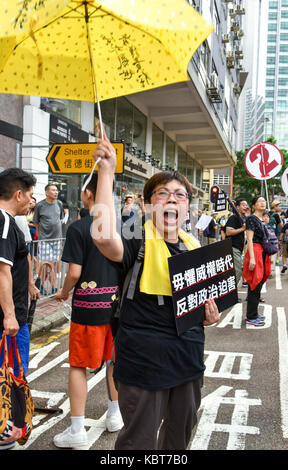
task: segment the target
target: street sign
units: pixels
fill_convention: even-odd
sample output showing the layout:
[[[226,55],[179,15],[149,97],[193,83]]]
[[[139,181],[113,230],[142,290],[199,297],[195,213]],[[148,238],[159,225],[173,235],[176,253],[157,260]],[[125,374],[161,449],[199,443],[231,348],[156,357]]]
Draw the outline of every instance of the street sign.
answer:
[[[218,194],[217,199],[215,202],[214,208],[215,212],[225,211],[226,209],[226,195],[222,192]]]
[[[93,167],[95,162],[92,155],[98,143],[76,143],[70,144],[64,143],[66,144],[54,144],[51,148],[46,158],[48,164],[52,172],[56,174],[89,174]],[[114,142],[112,144],[116,152],[116,168],[115,173],[123,173],[124,169],[124,142]],[[98,168],[96,165],[96,171]]]
[[[285,194],[288,196],[288,167],[283,173],[281,178],[281,182],[282,188]]]
[[[278,148],[274,145],[270,143],[265,142],[256,144],[249,149],[246,154],[244,158],[244,162],[247,173],[255,179],[264,181],[269,179],[275,177],[281,169],[283,162],[283,158],[282,154]]]

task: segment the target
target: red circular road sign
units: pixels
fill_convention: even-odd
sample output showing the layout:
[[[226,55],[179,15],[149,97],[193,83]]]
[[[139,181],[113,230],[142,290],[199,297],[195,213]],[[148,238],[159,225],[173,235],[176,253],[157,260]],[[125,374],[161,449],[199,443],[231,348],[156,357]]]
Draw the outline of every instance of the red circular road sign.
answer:
[[[257,143],[249,149],[246,154],[244,158],[244,163],[247,173],[254,178],[260,180],[266,180],[276,176],[281,169],[283,164],[283,158],[282,154],[278,148],[274,145],[270,143]]]

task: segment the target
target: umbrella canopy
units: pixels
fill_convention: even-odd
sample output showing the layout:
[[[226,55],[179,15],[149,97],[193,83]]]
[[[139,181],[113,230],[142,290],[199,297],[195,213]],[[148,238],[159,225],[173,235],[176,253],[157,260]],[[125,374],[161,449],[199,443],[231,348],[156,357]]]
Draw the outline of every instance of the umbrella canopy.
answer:
[[[122,96],[182,81],[189,80],[187,69],[190,60],[196,50],[214,29],[184,0],[117,0],[87,1],[27,0],[23,1],[9,0],[2,2],[0,13],[0,93],[20,94],[97,102],[97,96],[101,100]]]

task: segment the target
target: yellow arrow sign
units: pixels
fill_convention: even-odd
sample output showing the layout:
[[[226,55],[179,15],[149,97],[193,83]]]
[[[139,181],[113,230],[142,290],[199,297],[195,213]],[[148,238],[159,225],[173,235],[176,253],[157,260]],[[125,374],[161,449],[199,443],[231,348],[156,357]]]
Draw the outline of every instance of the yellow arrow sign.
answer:
[[[92,169],[95,162],[92,155],[98,143],[74,143],[72,144],[54,144],[51,148],[46,158],[48,164],[52,172],[52,173],[63,174],[88,174]],[[124,142],[114,142],[112,144],[116,152],[116,173],[123,173],[124,169]],[[96,165],[96,171],[98,168]]]

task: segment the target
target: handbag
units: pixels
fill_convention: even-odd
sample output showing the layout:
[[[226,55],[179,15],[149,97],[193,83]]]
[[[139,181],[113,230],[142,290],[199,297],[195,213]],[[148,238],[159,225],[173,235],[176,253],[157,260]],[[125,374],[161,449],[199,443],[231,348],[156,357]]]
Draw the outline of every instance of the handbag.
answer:
[[[3,332],[0,348],[0,354],[4,349],[4,355],[3,362],[0,368],[0,445],[16,441],[21,445],[25,444],[32,430],[32,420],[34,409],[33,401],[30,389],[24,374],[20,356],[15,337],[12,336],[8,352],[6,333]],[[13,349],[17,359],[19,370],[18,378],[14,374],[14,368]]]

